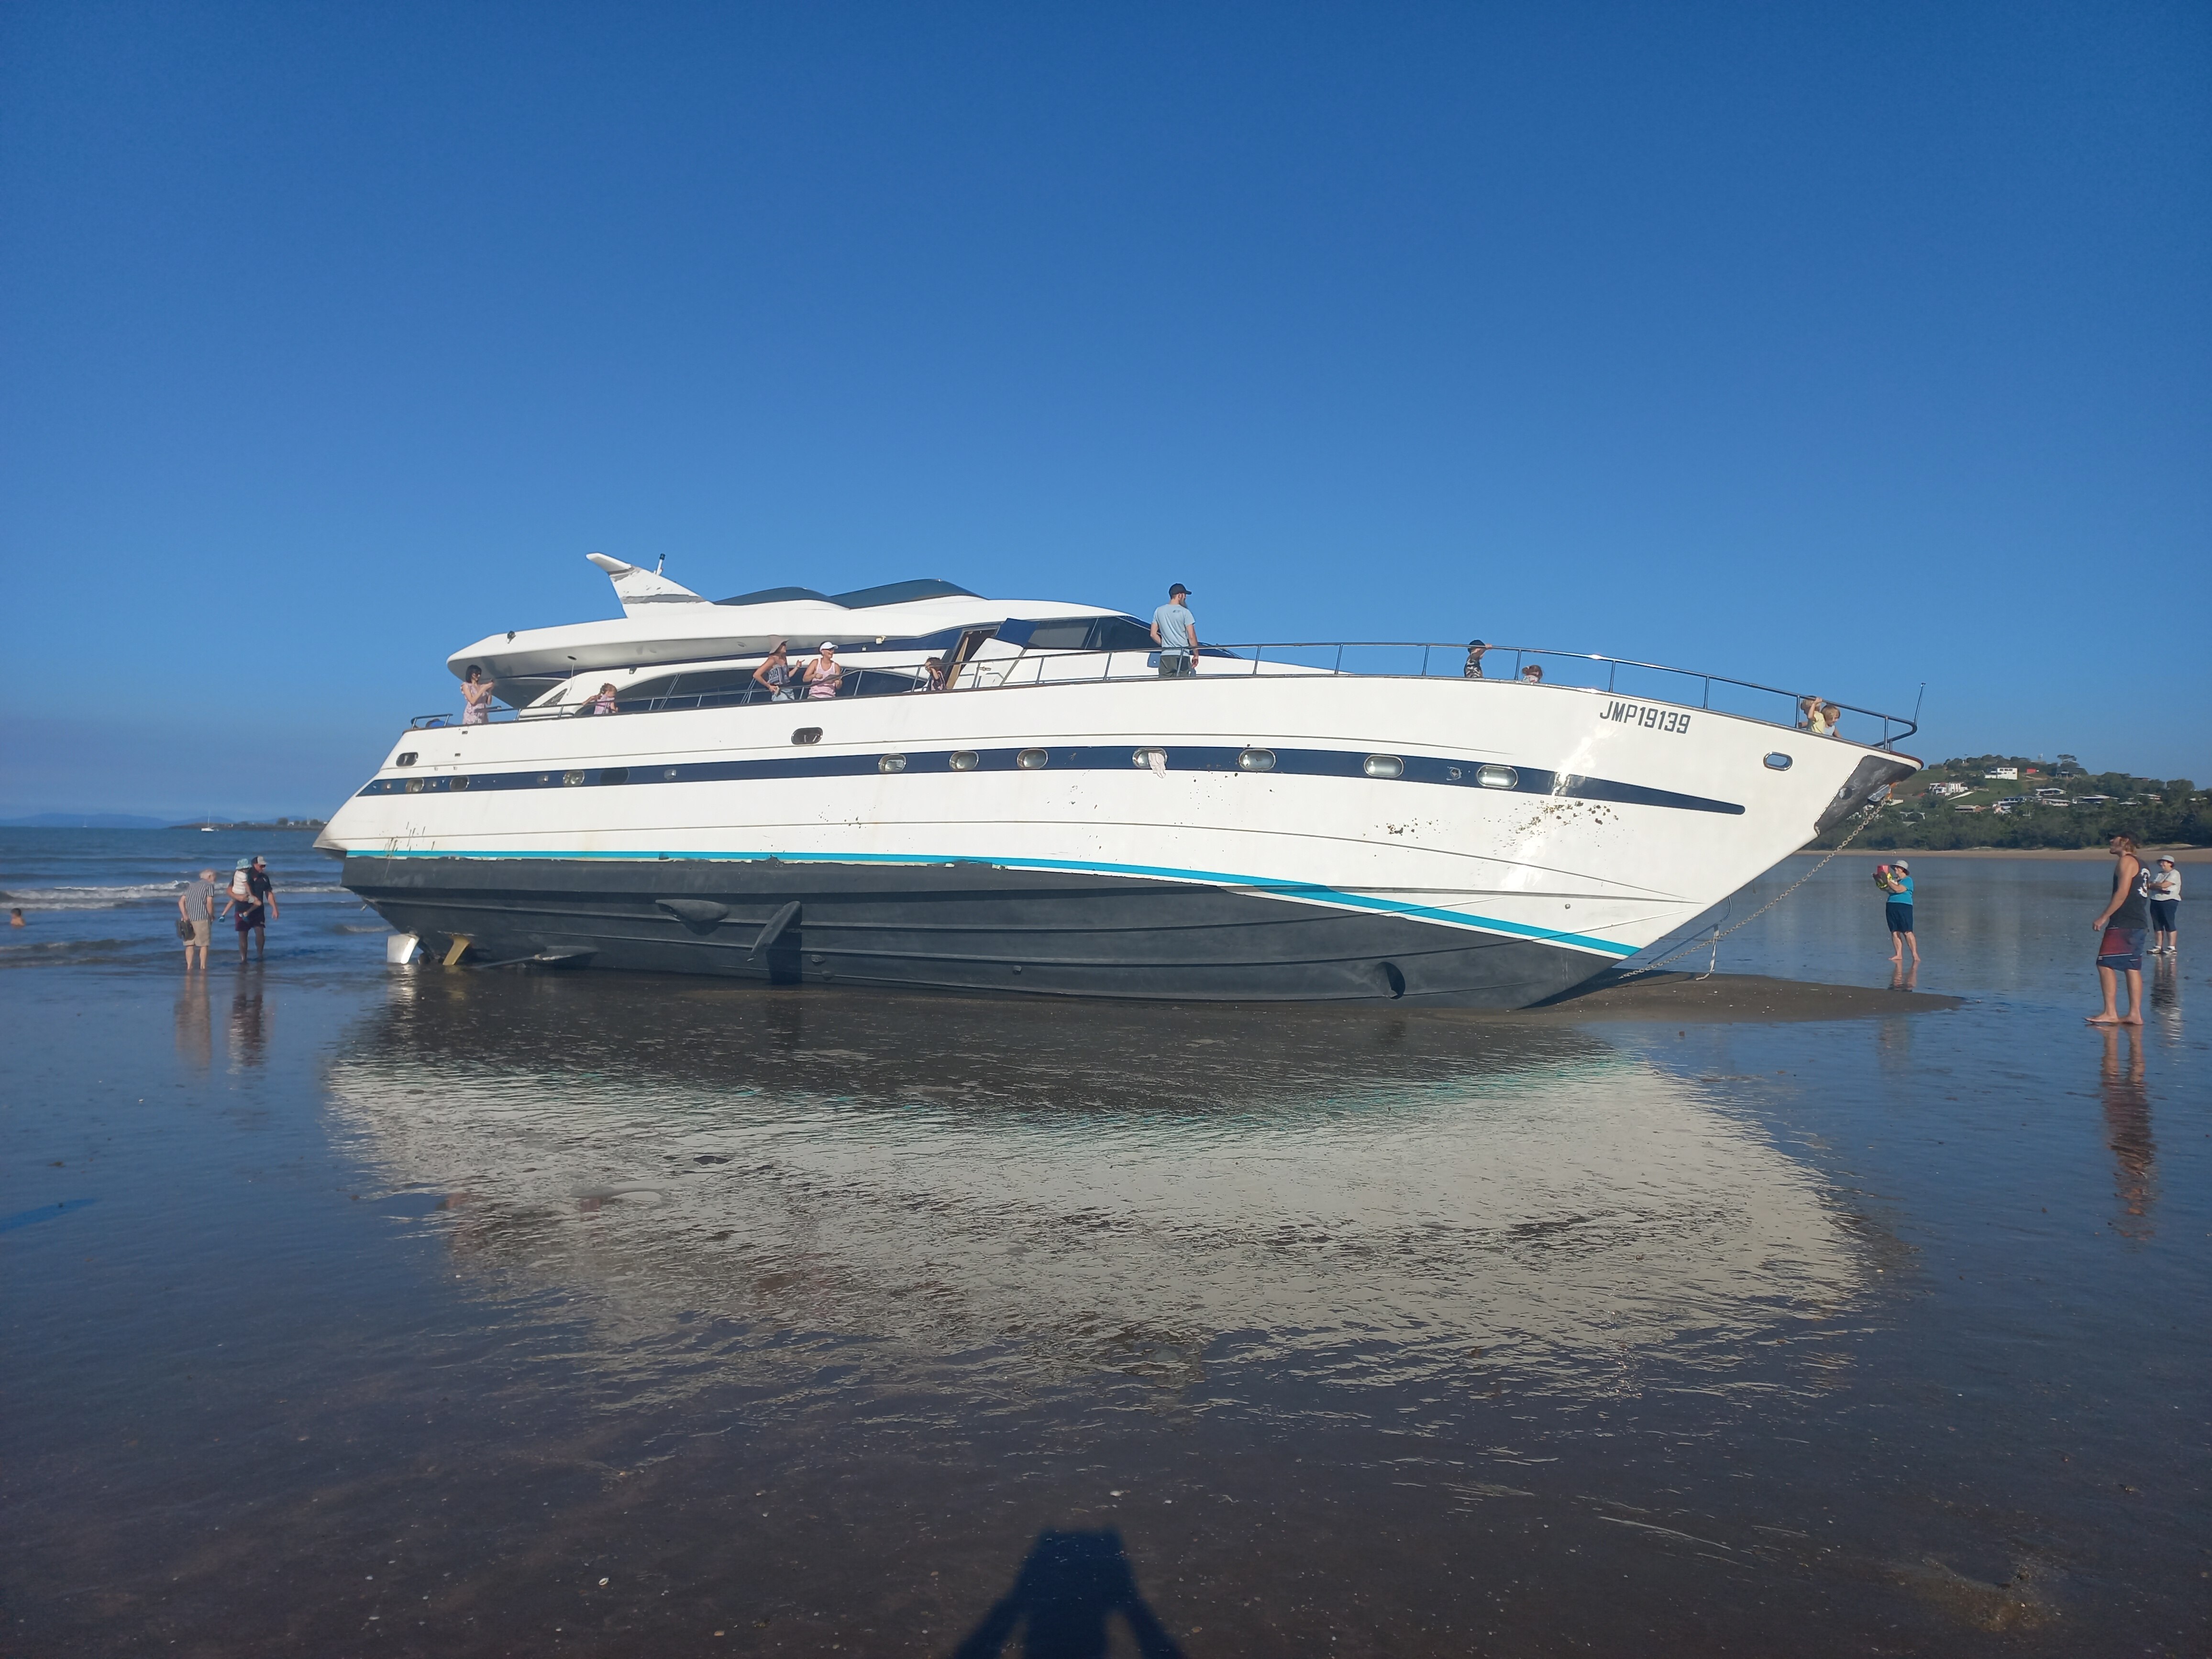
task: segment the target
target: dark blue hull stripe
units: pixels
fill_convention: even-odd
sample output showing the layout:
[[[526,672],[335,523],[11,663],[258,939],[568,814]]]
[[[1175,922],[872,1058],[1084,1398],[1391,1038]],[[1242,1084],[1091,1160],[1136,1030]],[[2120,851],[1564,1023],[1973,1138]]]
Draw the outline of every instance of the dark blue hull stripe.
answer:
[[[883,775],[880,753],[840,753],[737,760],[491,772],[374,780],[359,792],[362,795],[728,781],[811,779]],[[1741,804],[1607,780],[1516,767],[1512,783],[1481,784],[1482,763],[1405,755],[1398,781],[1730,815],[1744,813]],[[905,751],[902,776],[962,770],[1009,771],[1133,770],[1132,747],[1119,744]],[[1279,749],[1267,775],[1366,778],[1367,753],[1324,749]],[[1146,745],[1163,749],[1170,771],[1235,774],[1243,750],[1229,746]],[[1042,768],[1022,769],[1018,757],[1042,752]],[[973,756],[973,765],[954,769],[954,756]]]

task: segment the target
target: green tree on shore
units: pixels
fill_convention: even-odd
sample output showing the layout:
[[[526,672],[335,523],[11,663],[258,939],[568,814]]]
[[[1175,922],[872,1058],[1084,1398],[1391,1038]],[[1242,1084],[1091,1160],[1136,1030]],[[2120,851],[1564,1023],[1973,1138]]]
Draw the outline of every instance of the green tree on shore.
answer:
[[[1875,822],[1861,830],[1851,844],[1871,851],[2073,848],[2103,846],[2112,834],[2126,832],[2145,845],[2212,846],[2212,805],[2190,779],[2151,780],[2115,771],[2091,773],[2074,756],[2063,755],[2055,763],[1986,754],[1950,759],[1925,769],[1898,786]],[[2046,804],[2033,799],[2037,787],[2063,788],[2063,804]],[[1813,843],[1832,848],[1850,830],[1848,822]],[[1991,780],[1986,773],[2008,767],[2016,772],[2014,780]],[[1963,787],[1964,793],[1932,793],[1936,786]],[[2013,801],[2008,810],[1996,810],[2000,801]]]

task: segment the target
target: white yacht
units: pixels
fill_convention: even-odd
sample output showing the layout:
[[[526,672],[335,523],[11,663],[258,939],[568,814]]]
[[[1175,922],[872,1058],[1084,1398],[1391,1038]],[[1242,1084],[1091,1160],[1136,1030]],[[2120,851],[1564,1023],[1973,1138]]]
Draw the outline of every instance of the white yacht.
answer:
[[[1550,998],[1661,939],[1918,768],[1894,749],[1912,722],[1850,708],[1834,735],[1799,729],[1793,693],[1654,665],[1518,647],[1343,643],[1205,647],[1190,673],[1163,676],[1147,623],[1108,609],[1054,601],[988,599],[936,580],[830,595],[787,586],[712,602],[654,572],[592,554],[623,602],[623,618],[491,635],[448,659],[457,678],[478,666],[511,707],[484,725],[418,715],[318,842],[344,858],[344,884],[442,957],[1054,995],[1208,1000],[1397,1000],[1510,1009]],[[842,668],[828,695],[776,697],[753,674],[779,641],[801,665],[829,641]]]

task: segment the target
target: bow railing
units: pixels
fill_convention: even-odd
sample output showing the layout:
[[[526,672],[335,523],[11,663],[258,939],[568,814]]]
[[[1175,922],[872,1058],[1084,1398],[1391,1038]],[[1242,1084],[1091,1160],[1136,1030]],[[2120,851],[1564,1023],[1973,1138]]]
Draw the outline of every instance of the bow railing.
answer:
[[[1119,680],[1334,676],[1416,679],[1456,678],[1605,696],[1621,705],[1615,719],[1638,718],[1643,705],[1714,712],[1889,750],[1917,731],[1917,718],[1841,702],[1825,695],[1635,659],[1534,647],[1497,645],[1476,652],[1463,645],[1415,641],[1280,641],[1201,646],[1196,653],[1027,648],[1012,654],[988,654],[989,647],[951,670],[945,687],[933,693],[928,671],[921,665],[847,668],[832,698],[814,696],[804,686],[777,690],[753,683],[684,692],[679,668],[672,690],[632,700],[617,692],[611,711],[587,699],[580,703],[495,710],[497,722],[586,716],[595,713],[644,714],[776,702],[787,706],[890,695],[953,695]],[[418,714],[409,723],[414,730],[458,724],[455,715]],[[656,682],[671,678],[667,665],[656,665]],[[727,665],[713,672],[716,682],[727,682]]]

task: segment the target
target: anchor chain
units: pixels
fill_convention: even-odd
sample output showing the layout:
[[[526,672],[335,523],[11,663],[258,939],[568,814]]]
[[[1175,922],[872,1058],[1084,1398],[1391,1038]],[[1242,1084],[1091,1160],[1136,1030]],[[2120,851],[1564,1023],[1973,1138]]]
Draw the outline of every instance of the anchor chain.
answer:
[[[1856,823],[1841,842],[1807,874],[1745,919],[1722,931],[1717,925],[1711,941],[1712,955],[1707,970],[1697,976],[1699,981],[1710,978],[1717,970],[1718,945],[1722,939],[1747,927],[1796,892],[1849,846],[1856,835],[1875,819],[1883,803],[1877,801],[1862,811]],[[1705,942],[1702,939],[1694,939],[1651,963],[1623,975],[1623,981],[1656,972],[1669,962]]]

